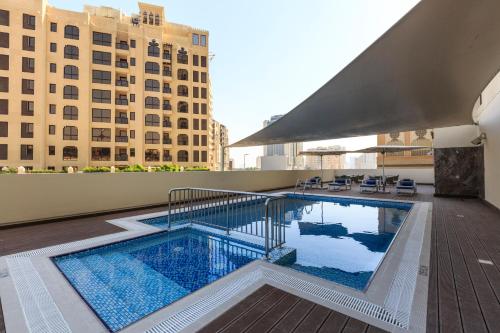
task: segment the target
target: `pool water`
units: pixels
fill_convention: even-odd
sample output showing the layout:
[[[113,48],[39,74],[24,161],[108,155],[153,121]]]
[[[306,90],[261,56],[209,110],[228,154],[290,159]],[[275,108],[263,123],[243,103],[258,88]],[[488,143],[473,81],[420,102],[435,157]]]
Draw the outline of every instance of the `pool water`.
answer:
[[[296,248],[297,259],[295,263],[285,265],[291,268],[360,290],[364,289],[383,258],[396,233],[405,219],[412,206],[412,203],[311,195],[295,195],[289,194],[285,204],[286,247]],[[233,226],[246,226],[249,231],[260,226],[263,219],[262,201],[254,205],[246,203],[230,210],[230,220]],[[203,217],[208,224],[224,227],[227,223],[225,211],[215,212]],[[163,216],[144,220],[142,222],[161,228],[167,228],[167,218]],[[184,216],[179,220],[187,223],[188,217]]]
[[[176,231],[160,233],[52,258],[53,261],[71,284],[110,330],[114,332],[122,329],[149,314],[209,284],[258,258],[262,258],[263,252],[261,247],[253,247],[245,243],[240,243],[228,238],[195,230],[190,228],[184,228]]]

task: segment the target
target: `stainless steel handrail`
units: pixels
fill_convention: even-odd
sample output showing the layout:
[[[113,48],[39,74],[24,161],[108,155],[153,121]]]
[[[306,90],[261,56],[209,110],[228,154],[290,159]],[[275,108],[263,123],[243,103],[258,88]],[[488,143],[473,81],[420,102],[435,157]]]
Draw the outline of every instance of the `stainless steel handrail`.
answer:
[[[285,200],[286,196],[269,193],[259,193],[229,190],[224,190],[200,188],[174,188],[169,191],[169,203],[168,226],[170,230],[174,221],[180,220],[185,223],[196,223],[224,229],[228,235],[231,231],[235,231],[259,237],[264,238],[266,257],[269,257],[269,253],[273,248],[282,246],[285,241]]]

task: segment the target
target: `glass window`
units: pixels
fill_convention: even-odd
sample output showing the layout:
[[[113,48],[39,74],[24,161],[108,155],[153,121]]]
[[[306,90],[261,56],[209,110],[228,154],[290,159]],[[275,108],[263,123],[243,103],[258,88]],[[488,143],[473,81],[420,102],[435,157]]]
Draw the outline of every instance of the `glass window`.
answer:
[[[64,31],[64,36],[65,38],[78,40],[79,38],[79,28],[75,26],[71,25],[66,25]]]
[[[55,52],[53,53],[57,52],[57,44],[55,43],[50,43],[50,52]]]
[[[23,14],[23,28],[26,29],[35,30],[35,26],[36,22],[35,16],[30,15],[26,14]]]
[[[34,73],[35,71],[35,59],[33,58],[23,57],[22,60],[22,71],[25,72]]]
[[[112,44],[112,35],[107,33],[97,32],[93,32],[93,44],[98,45],[107,46],[111,46]]]
[[[156,127],[160,126],[160,119],[159,115],[151,114],[146,114],[145,119],[145,125],[148,126],[156,126]]]
[[[92,147],[91,155],[91,159],[95,161],[109,161],[111,156],[111,150],[110,148],[102,147]]]
[[[188,91],[188,87],[184,85],[179,85],[178,88],[178,96],[181,96],[188,97],[189,95]]]
[[[64,78],[68,79],[72,79],[77,80],[79,77],[79,70],[77,66],[70,65],[66,65],[64,68]]]
[[[131,39],[130,42],[130,47],[132,48],[136,48],[136,41],[135,39]]]
[[[130,60],[130,66],[136,66],[136,59],[135,57],[131,57]]]
[[[78,92],[78,88],[75,86],[70,85],[66,85],[63,89],[63,98],[66,99],[70,99],[77,100],[79,96]]]
[[[0,10],[0,25],[7,26],[11,25],[10,24],[10,15],[9,11],[1,9]]]
[[[148,48],[148,56],[157,57],[159,57],[160,53],[160,51],[159,44],[154,40],[153,40],[149,43]]]
[[[53,32],[57,32],[57,23],[53,22],[51,22],[50,25],[50,31]]]
[[[193,82],[199,82],[199,72],[197,71],[193,71]]]
[[[110,71],[106,71],[94,70],[92,72],[92,82],[95,83],[107,84],[111,84],[111,73]]]
[[[0,137],[8,137],[8,122],[0,122]]]
[[[21,115],[26,116],[33,116],[34,114],[34,102],[32,101],[21,101]]]
[[[206,46],[207,44],[207,36],[205,35],[201,35],[200,44],[202,46]]]
[[[202,98],[206,99],[207,97],[207,88],[203,88],[202,86],[201,91],[201,98]]]
[[[193,114],[199,114],[199,103],[193,103]]]
[[[111,110],[109,109],[92,108],[92,121],[95,122],[101,122],[110,123],[111,121]]]
[[[193,153],[193,162],[199,162],[199,152],[198,150],[194,150]]]
[[[8,145],[6,144],[0,144],[0,160],[7,160],[8,158]]]
[[[199,96],[199,87],[193,87],[193,98],[198,98]]]
[[[145,90],[148,91],[155,91],[159,92],[160,90],[160,83],[158,80],[148,79],[146,80],[145,81]]]
[[[207,74],[206,72],[202,72],[201,75],[201,82],[203,83],[207,83]]]
[[[203,103],[201,105],[201,114],[207,114],[207,104]]]
[[[160,70],[160,67],[158,63],[152,62],[146,62],[145,65],[145,73],[155,74],[159,74]]]
[[[49,65],[50,71],[52,73],[56,73],[57,68],[56,63],[50,63],[50,67]]]
[[[149,96],[145,98],[145,108],[150,109],[159,109],[160,107],[160,102],[159,98]]]
[[[23,36],[23,50],[28,51],[35,51],[35,37],[27,36]]]
[[[24,79],[22,79],[22,93],[25,94],[34,94],[34,80]]]
[[[0,99],[0,115],[7,115],[8,113],[9,108],[8,101],[7,99]]]
[[[5,32],[0,32],[0,48],[9,48],[10,43],[9,40],[9,33]]]
[[[111,129],[107,128],[92,128],[92,141],[109,142],[111,141]]]
[[[23,160],[33,160],[33,145],[28,145],[22,144],[21,147],[21,154],[20,159]]]
[[[160,142],[160,134],[156,132],[146,132],[145,137],[145,143],[148,144],[159,144]]]
[[[188,152],[184,150],[179,150],[177,154],[177,161],[180,162],[188,162]]]
[[[55,125],[49,125],[49,135],[55,135],[56,131],[56,129]]]
[[[181,80],[189,80],[189,78],[188,71],[185,69],[178,69],[178,79]]]
[[[203,67],[207,67],[207,57],[205,56],[201,56],[201,66]]]
[[[199,45],[199,36],[198,34],[194,34],[193,32],[192,37],[192,44],[195,45]]]
[[[78,108],[75,106],[64,106],[63,111],[63,119],[68,120],[78,120]]]
[[[66,45],[64,48],[64,58],[69,59],[75,59],[75,60],[79,59],[79,51],[78,47],[71,45]]]
[[[107,103],[107,104],[111,103],[111,91],[107,90],[92,89],[92,101],[98,103]]]
[[[177,111],[181,113],[188,113],[188,103],[184,101],[179,101],[177,105]]]
[[[78,148],[74,146],[65,146],[63,149],[63,160],[77,160],[78,158]]]
[[[93,62],[94,64],[111,65],[111,53],[107,52],[95,51],[93,51]]]
[[[33,138],[34,134],[33,132],[34,130],[34,124],[32,123],[21,123],[21,138]]]
[[[78,140],[78,128],[74,126],[65,126],[63,129],[63,140]]]
[[[48,155],[53,156],[55,155],[55,146],[52,145],[48,147]]]
[[[54,104],[49,104],[49,114],[56,114],[56,105]]]
[[[0,92],[9,92],[9,78],[7,77],[0,77]]]
[[[193,66],[198,66],[199,64],[199,56],[197,55],[193,55]]]
[[[207,162],[207,151],[202,151],[201,154],[202,158],[202,162]]]

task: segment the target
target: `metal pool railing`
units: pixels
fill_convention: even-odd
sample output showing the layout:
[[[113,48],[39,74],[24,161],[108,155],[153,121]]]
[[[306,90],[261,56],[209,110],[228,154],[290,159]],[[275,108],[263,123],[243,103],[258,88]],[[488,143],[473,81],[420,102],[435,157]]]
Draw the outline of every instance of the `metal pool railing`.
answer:
[[[228,233],[237,232],[263,238],[265,246],[266,258],[273,248],[282,246],[285,242],[285,196],[281,195],[234,191],[198,188],[177,188],[169,190],[169,203],[168,228],[170,229],[172,224],[185,223],[196,223],[224,230]]]

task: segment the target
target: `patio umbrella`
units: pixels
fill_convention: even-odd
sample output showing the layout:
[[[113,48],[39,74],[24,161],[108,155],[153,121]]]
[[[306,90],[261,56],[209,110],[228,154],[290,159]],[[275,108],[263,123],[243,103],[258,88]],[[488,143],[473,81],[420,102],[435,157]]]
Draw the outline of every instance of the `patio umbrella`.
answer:
[[[318,156],[321,158],[320,159],[321,178],[323,182],[323,156],[327,155],[332,156],[330,155],[339,156],[348,153],[354,152],[352,151],[343,150],[323,149],[310,149],[312,150],[302,151],[297,155],[314,156]]]
[[[407,151],[423,149],[430,149],[433,147],[425,146],[409,146],[389,145],[378,145],[380,146],[375,146],[358,150],[357,149],[356,153],[378,153],[382,154],[383,170],[382,180],[383,186],[383,191],[385,194],[385,186],[386,188],[385,179],[385,154],[387,153]]]

